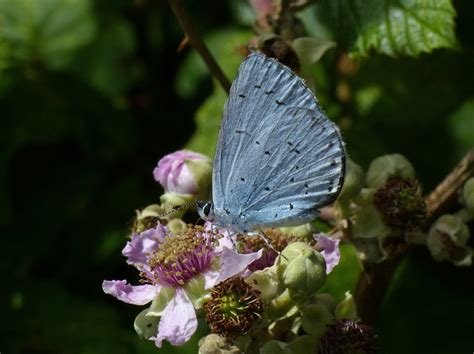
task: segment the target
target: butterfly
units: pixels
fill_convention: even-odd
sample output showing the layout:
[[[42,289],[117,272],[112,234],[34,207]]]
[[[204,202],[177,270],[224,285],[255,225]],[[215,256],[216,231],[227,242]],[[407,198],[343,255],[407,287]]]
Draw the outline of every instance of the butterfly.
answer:
[[[303,81],[289,68],[274,59],[258,53],[252,53],[244,60],[232,85],[225,107],[213,165],[212,186],[212,201],[197,202],[198,212],[203,219],[238,233],[250,233],[265,227],[295,226],[314,220],[319,214],[319,208],[334,202],[342,187],[345,171],[345,149],[338,127],[327,118],[318,105],[316,98]]]

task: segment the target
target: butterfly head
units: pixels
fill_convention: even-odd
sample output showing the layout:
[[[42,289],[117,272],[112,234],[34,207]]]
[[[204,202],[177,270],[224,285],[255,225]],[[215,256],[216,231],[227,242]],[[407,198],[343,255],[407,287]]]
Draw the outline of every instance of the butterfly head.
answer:
[[[208,221],[213,221],[215,215],[214,214],[214,206],[212,202],[210,201],[196,201],[197,210],[199,215],[203,220]]]

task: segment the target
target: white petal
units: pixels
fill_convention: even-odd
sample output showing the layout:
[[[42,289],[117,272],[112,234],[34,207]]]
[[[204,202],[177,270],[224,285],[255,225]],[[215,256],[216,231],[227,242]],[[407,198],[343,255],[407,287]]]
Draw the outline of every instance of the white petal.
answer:
[[[107,280],[103,282],[102,287],[103,291],[107,294],[109,294],[126,303],[137,305],[144,305],[148,303],[154,299],[158,294],[160,290],[160,286],[148,285],[133,286],[129,284],[124,280],[115,280],[107,281]]]
[[[195,332],[198,324],[194,308],[190,300],[183,289],[177,289],[174,297],[166,307],[161,318],[158,328],[158,333],[155,339],[155,343],[157,347],[161,347],[162,341],[166,339],[168,341],[173,345],[179,346],[188,341]]]

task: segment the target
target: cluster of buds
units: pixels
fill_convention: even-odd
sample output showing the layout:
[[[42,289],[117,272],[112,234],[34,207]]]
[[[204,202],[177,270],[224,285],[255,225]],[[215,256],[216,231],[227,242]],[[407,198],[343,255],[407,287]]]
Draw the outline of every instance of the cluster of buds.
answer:
[[[375,263],[391,258],[395,258],[406,252],[410,244],[421,244],[426,246],[436,261],[449,261],[458,266],[471,265],[472,251],[467,245],[470,235],[466,223],[474,217],[474,179],[467,181],[463,189],[460,202],[464,207],[455,214],[442,215],[430,226],[427,222],[428,218],[426,204],[423,197],[421,185],[415,176],[414,168],[406,158],[399,154],[379,156],[370,165],[366,175],[361,167],[349,160],[347,177],[336,206],[336,215],[339,220],[339,227],[346,230],[357,250],[360,259],[366,262]]]
[[[474,219],[474,178],[470,178],[464,185],[460,198],[460,205],[463,207],[455,213],[441,215],[430,227],[426,240],[426,244],[433,257],[437,261],[449,261],[457,266],[470,266],[472,263],[472,256],[473,250],[467,245],[470,238],[470,232],[467,223]]]
[[[336,206],[338,219],[348,222],[343,227],[350,230],[351,240],[356,247],[360,258],[364,261],[374,263],[398,256],[406,250],[408,244],[407,239],[414,233],[418,233],[422,228],[426,219],[426,205],[423,198],[420,183],[416,180],[414,168],[406,158],[399,154],[377,157],[370,165],[366,175],[362,168],[349,160],[347,177]]]

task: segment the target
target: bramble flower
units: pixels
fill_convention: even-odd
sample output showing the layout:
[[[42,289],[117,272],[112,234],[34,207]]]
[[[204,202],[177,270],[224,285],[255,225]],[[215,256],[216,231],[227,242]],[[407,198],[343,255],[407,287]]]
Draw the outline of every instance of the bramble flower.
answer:
[[[195,152],[184,150],[180,150],[163,157],[158,163],[153,172],[154,177],[163,187],[166,193],[172,193],[192,195],[205,197],[209,189],[211,181],[211,170],[212,172],[211,160],[206,156]]]
[[[210,325],[212,333],[216,333],[231,339],[251,332],[255,327],[256,322],[261,319],[263,311],[263,303],[260,297],[260,293],[249,285],[240,277],[235,277],[226,280],[216,285],[211,291],[211,299],[204,304],[206,316],[206,322]]]
[[[439,261],[449,260],[456,266],[470,266],[472,263],[472,251],[467,244],[470,237],[470,230],[459,215],[455,215],[445,214],[440,217],[434,222],[429,231],[427,239],[427,246],[434,260]]]
[[[144,305],[152,302],[151,306],[139,314],[135,322],[137,333],[146,339],[153,340],[160,348],[164,339],[175,345],[181,345],[190,339],[197,327],[197,322],[195,310],[201,308],[209,288],[222,281],[245,270],[249,264],[261,256],[261,252],[249,254],[238,254],[233,250],[231,242],[226,238],[204,227],[190,225],[185,231],[172,235],[165,226],[158,223],[155,228],[139,233],[133,233],[132,237],[123,250],[123,254],[127,257],[127,263],[136,267],[139,271],[143,285],[134,286],[129,284],[124,280],[107,280],[102,283],[104,292],[113,296],[124,302],[137,305]]]
[[[327,237],[321,233],[313,236],[317,242],[316,247],[325,260],[326,264],[326,274],[329,274],[336,267],[339,262],[340,258],[340,254],[339,247],[340,240],[331,237]]]

